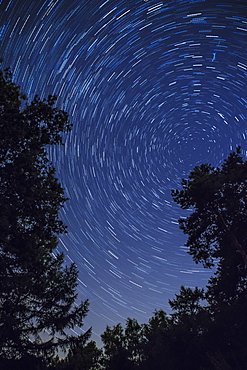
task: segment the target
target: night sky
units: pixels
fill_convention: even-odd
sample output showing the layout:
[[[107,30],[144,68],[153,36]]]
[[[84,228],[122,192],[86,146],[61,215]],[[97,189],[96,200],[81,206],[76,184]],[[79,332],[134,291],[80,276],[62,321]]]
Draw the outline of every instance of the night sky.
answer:
[[[207,163],[217,166],[240,144],[245,157],[247,149],[247,1],[219,1],[97,0],[3,0],[0,6],[1,43],[0,55],[4,60],[3,66],[11,66],[14,80],[31,100],[36,93],[42,97],[55,93],[58,97],[57,106],[69,113],[73,129],[65,138],[65,145],[50,149],[49,154],[57,170],[57,175],[69,198],[60,216],[68,226],[69,234],[60,237],[59,251],[64,251],[66,263],[75,261],[80,272],[78,289],[79,299],[90,299],[90,309],[84,328],[93,327],[93,337],[99,344],[99,339],[106,326],[124,322],[127,317],[136,318],[140,323],[147,322],[155,309],[163,309],[170,313],[168,299],[172,299],[182,284],[192,287],[205,285],[212,272],[194,263],[184,247],[186,237],[178,227],[177,219],[190,213],[181,210],[173,201],[170,194],[171,189],[181,188],[181,178],[186,178],[195,165]]]

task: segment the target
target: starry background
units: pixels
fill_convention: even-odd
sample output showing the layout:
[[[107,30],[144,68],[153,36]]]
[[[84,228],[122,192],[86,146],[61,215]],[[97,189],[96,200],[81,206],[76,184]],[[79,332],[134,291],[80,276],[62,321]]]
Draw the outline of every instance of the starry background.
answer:
[[[215,1],[105,0],[2,0],[0,7],[1,42],[0,55],[4,61],[2,65],[11,67],[14,79],[31,100],[36,93],[42,97],[55,93],[58,97],[57,106],[69,113],[73,129],[64,139],[65,145],[50,149],[49,156],[56,168],[58,177],[69,199],[61,213],[61,217],[68,226],[68,235],[61,236],[58,249],[66,254],[66,264],[75,261],[79,270],[78,299],[90,299],[90,309],[84,328],[93,327],[93,338],[100,344],[100,336],[107,324],[111,326],[119,322],[124,323],[127,317],[136,318],[140,322],[147,322],[155,309],[163,309],[170,313],[168,299],[172,299],[182,285],[203,287],[212,273],[193,263],[184,246],[186,237],[178,227],[177,218],[187,215],[171,200],[170,189],[180,188],[181,178],[186,178],[195,165],[207,162],[217,167],[238,144],[246,157],[247,116],[247,1]]]

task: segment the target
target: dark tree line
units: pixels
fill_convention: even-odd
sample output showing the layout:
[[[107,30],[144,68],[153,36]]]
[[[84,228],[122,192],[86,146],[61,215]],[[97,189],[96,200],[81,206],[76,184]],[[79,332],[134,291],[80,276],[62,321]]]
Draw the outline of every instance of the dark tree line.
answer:
[[[181,229],[188,235],[187,245],[190,254],[196,263],[202,263],[206,269],[215,266],[215,272],[209,280],[205,289],[186,287],[182,286],[179,293],[169,302],[172,309],[172,315],[167,315],[163,310],[155,311],[154,315],[147,324],[140,324],[134,319],[127,319],[125,327],[120,324],[107,328],[101,336],[103,344],[103,352],[98,354],[97,360],[91,369],[125,370],[138,369],[175,370],[179,369],[202,370],[242,370],[246,369],[247,357],[247,322],[246,318],[247,308],[247,271],[246,267],[247,239],[247,161],[242,160],[239,147],[229,155],[220,168],[216,168],[204,164],[195,168],[190,174],[188,180],[182,180],[182,190],[172,190],[172,197],[183,209],[192,208],[191,214],[186,218],[179,220]],[[75,351],[71,357],[75,364],[78,355]],[[87,367],[78,367],[78,369],[87,369]],[[64,363],[66,370],[66,359]]]
[[[247,365],[247,275],[247,162],[242,159],[240,148],[230,154],[219,169],[205,163],[194,168],[187,180],[182,180],[182,190],[172,190],[173,199],[184,209],[192,209],[190,216],[179,220],[180,227],[188,237],[186,244],[195,263],[202,263],[205,268],[215,267],[215,272],[209,280],[205,289],[186,287],[182,286],[179,293],[169,302],[173,313],[169,316],[163,310],[155,311],[147,324],[140,324],[134,319],[127,318],[125,325],[107,326],[102,336],[103,348],[99,349],[90,339],[91,329],[78,336],[71,335],[70,329],[83,326],[83,321],[88,311],[88,301],[78,302],[76,292],[78,271],[75,265],[65,266],[63,254],[57,252],[58,235],[67,231],[66,227],[60,219],[58,213],[66,200],[63,189],[55,176],[55,169],[47,158],[47,146],[62,144],[62,135],[71,129],[67,113],[56,108],[54,95],[42,100],[36,96],[30,104],[13,81],[9,70],[0,71],[0,296],[0,369],[19,369],[88,370],[92,369],[125,370],[137,369],[198,370],[245,370]],[[59,349],[65,349],[67,356],[60,360],[57,355]]]
[[[112,370],[138,369],[175,370],[179,369],[202,370],[226,370],[230,369],[245,370],[247,365],[247,322],[246,318],[247,310],[247,265],[246,261],[247,245],[247,162],[240,156],[240,147],[229,155],[220,168],[215,168],[206,164],[195,167],[189,176],[188,180],[182,180],[182,190],[173,190],[172,195],[175,201],[184,209],[192,208],[192,213],[187,217],[179,220],[180,227],[188,237],[186,245],[189,249],[189,253],[196,263],[202,263],[206,269],[215,266],[215,272],[209,280],[205,289],[186,287],[182,286],[179,293],[169,303],[172,309],[172,314],[168,316],[164,311],[156,311],[148,323],[139,325],[137,321],[128,319],[124,328],[119,323],[112,328],[108,327],[102,335],[103,347],[103,354],[101,358],[101,368]]]

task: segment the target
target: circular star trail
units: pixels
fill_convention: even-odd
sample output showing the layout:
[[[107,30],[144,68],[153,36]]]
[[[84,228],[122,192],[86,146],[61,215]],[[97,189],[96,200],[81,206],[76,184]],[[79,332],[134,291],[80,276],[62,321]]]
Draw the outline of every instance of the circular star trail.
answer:
[[[247,116],[247,62],[246,58],[247,6],[245,1],[206,1],[108,0],[104,1],[54,0],[32,1],[4,0],[1,5],[1,54],[4,66],[11,66],[13,77],[30,99],[37,93],[41,98],[53,93],[58,96],[58,107],[67,111],[73,126],[72,131],[64,137],[65,145],[49,149],[49,155],[56,168],[58,177],[69,199],[61,213],[61,217],[68,226],[68,235],[61,236],[58,250],[65,252],[67,264],[75,260],[80,272],[78,289],[79,299],[89,298],[91,305],[84,327],[93,326],[94,337],[98,341],[107,324],[113,325],[130,317],[145,323],[155,309],[161,308],[169,312],[168,299],[172,298],[182,284],[189,286],[204,286],[211,273],[194,264],[183,246],[186,239],[178,227],[177,219],[184,214],[173,202],[170,195],[171,189],[180,188],[180,183],[196,165],[207,162],[217,167],[239,144],[246,157]]]

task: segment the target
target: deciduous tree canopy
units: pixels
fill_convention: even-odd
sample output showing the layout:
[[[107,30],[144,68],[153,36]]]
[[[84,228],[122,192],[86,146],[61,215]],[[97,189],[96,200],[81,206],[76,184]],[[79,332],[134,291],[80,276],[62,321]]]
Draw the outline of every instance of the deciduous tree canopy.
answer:
[[[227,287],[229,298],[242,288],[243,281],[243,277],[246,276],[247,260],[246,235],[247,225],[247,162],[243,160],[240,154],[240,147],[235,152],[231,153],[224,162],[221,168],[215,168],[206,164],[196,167],[191,173],[188,180],[182,180],[183,189],[172,191],[173,199],[185,209],[193,206],[193,211],[189,217],[179,220],[180,226],[184,233],[188,234],[188,239],[186,244],[189,248],[189,253],[192,255],[195,262],[201,262],[207,267],[213,266],[216,260],[218,262],[217,279],[220,285],[223,280],[232,285],[232,290]]]
[[[182,190],[176,190],[172,191],[173,198],[183,209],[192,208],[192,213],[186,218],[178,220],[181,228],[188,237],[186,245],[195,262],[202,262],[205,267],[216,266],[216,272],[209,280],[205,296],[207,303],[203,317],[208,317],[208,321],[204,322],[203,337],[204,343],[211,341],[214,345],[207,352],[213,354],[210,359],[217,361],[221,358],[224,368],[233,368],[244,369],[246,365],[246,349],[247,343],[245,334],[247,329],[244,317],[247,309],[247,173],[247,162],[242,159],[240,147],[231,153],[219,169],[206,164],[198,165],[190,174],[188,180],[182,180]],[[179,301],[172,301],[172,304],[176,303],[176,307],[181,306],[183,296],[177,296]],[[218,353],[214,352],[213,348],[217,349]]]

